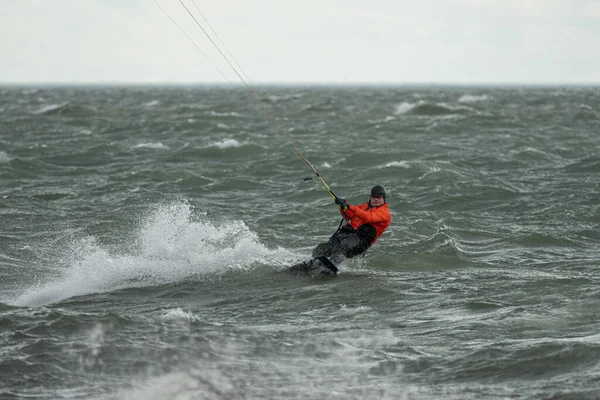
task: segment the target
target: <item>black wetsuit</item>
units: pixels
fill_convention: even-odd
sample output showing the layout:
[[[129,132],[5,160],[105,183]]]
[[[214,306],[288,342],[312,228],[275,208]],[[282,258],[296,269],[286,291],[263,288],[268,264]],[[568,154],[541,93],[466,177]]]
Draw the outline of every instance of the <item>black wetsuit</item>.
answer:
[[[332,235],[328,242],[321,243],[313,250],[312,254],[313,258],[324,256],[329,257],[334,264],[338,265],[346,258],[351,258],[357,255],[364,253],[375,239],[376,235],[375,228],[369,224],[363,224],[356,230],[349,225],[345,225],[339,229]]]

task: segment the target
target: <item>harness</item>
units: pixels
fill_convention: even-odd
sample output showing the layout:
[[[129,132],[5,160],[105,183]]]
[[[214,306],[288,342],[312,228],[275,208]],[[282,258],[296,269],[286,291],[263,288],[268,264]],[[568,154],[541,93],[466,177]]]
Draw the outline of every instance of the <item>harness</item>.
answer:
[[[370,249],[370,242],[369,238],[365,237],[365,235],[361,235],[361,231],[354,229],[343,217],[336,231],[331,236],[328,241],[330,241],[337,235],[341,232],[348,231],[348,232],[357,234],[361,239],[361,241],[364,240],[367,242],[367,246],[361,256],[364,257],[369,247]],[[363,226],[367,225],[373,229],[370,224],[365,224],[360,226],[359,229]],[[344,222],[347,222],[344,226]]]

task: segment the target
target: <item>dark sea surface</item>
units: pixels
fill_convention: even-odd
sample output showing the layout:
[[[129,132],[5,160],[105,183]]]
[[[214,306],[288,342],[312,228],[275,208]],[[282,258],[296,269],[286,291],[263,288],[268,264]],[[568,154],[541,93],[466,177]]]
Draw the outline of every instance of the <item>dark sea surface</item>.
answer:
[[[0,399],[600,399],[600,207],[600,87],[260,87],[253,89],[225,87],[80,87],[0,87]],[[296,262],[308,259],[312,248],[332,235],[340,221],[338,209],[278,125],[284,128],[336,194],[354,204],[365,202],[372,184],[386,185],[393,223],[366,255],[346,261],[339,276],[310,278],[285,272]]]

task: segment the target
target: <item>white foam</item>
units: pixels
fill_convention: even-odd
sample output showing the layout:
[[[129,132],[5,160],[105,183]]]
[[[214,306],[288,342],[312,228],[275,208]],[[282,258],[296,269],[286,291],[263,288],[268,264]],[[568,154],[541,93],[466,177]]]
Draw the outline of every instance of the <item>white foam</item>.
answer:
[[[136,149],[141,148],[160,149],[169,149],[169,147],[160,142],[151,142],[147,143],[142,143],[137,145],[132,148]]]
[[[8,162],[12,160],[12,159],[6,152],[2,151],[0,151],[0,164],[8,163]]]
[[[267,99],[272,102],[285,101],[293,99],[299,99],[303,97],[303,93],[298,93],[296,94],[292,94],[277,96],[279,95],[269,95],[268,94]]]
[[[110,394],[109,399],[146,400],[236,399],[279,398],[306,398],[313,399],[330,398],[343,399],[373,398],[375,392],[377,399],[412,399],[406,392],[413,390],[405,386],[404,365],[395,352],[386,351],[399,345],[398,335],[391,329],[374,329],[370,331],[360,330],[336,337],[320,337],[309,343],[287,339],[280,341],[278,350],[286,355],[270,357],[267,362],[262,358],[246,356],[253,348],[245,338],[221,341],[215,348],[216,357],[212,357],[208,352],[196,351],[179,361],[169,364],[157,362],[155,370],[149,370],[145,376],[131,378],[133,384]],[[370,312],[368,307],[346,309],[343,305],[339,313],[345,317],[360,316]],[[331,381],[326,374],[344,364],[344,381]],[[268,334],[296,328],[287,323],[272,327]],[[273,395],[273,382],[281,382],[282,370],[286,373],[285,387],[274,385],[277,394]],[[373,384],[365,384],[365,376],[373,378]],[[312,354],[325,354],[317,358]],[[294,392],[294,396],[281,395]],[[250,387],[246,384],[249,380],[253,383]],[[306,330],[306,325],[297,328]],[[230,371],[239,371],[235,375]],[[197,353],[203,355],[198,359]]]
[[[220,149],[234,148],[238,148],[241,146],[240,142],[234,139],[224,139],[223,141],[217,142],[212,144],[213,147],[216,147]]]
[[[69,349],[71,353],[78,355],[78,360],[81,366],[85,368],[103,364],[101,348],[102,349],[103,344],[104,346],[106,329],[111,327],[98,323],[88,331],[83,343],[83,347]]]
[[[462,105],[459,105],[455,106],[445,102],[438,102],[440,103],[435,103],[435,106],[451,111],[474,111],[474,109],[470,107]],[[455,116],[450,116],[451,119]],[[443,117],[447,117],[445,116],[440,116]]]
[[[482,95],[474,95],[467,94],[460,96],[458,100],[457,101],[461,103],[471,103],[483,101],[488,100],[488,96],[484,94]]]
[[[125,288],[144,287],[177,282],[187,279],[210,279],[210,275],[223,273],[232,269],[247,270],[258,263],[266,263],[269,259],[289,257],[290,253],[284,249],[270,250],[260,243],[256,234],[250,231],[243,221],[231,221],[221,224],[212,223],[207,217],[193,216],[193,209],[185,201],[161,206],[150,213],[135,236],[134,245],[115,251],[102,246],[92,237],[79,238],[63,251],[67,260],[60,269],[58,277],[33,286],[9,303],[18,306],[37,306],[51,304],[76,296],[108,292]],[[48,260],[50,264],[59,261]]]
[[[144,104],[145,107],[147,108],[151,108],[159,104],[161,102],[158,100],[153,100]]]
[[[192,313],[184,311],[180,308],[175,308],[177,309],[172,309],[163,314],[160,318],[167,321],[182,321],[180,320],[189,321],[200,321],[199,317]]]
[[[410,164],[406,161],[392,161],[394,162],[390,162],[384,165],[385,168],[392,167],[397,167],[406,168],[406,169],[410,168]]]
[[[194,368],[190,371],[170,372],[160,376],[154,377],[147,377],[145,383],[138,384],[135,388],[121,390],[114,398],[121,400],[163,400],[172,399],[183,400],[206,399],[217,399],[236,398],[235,387],[230,381],[226,374],[221,373],[215,366],[205,365],[198,369]]]
[[[402,102],[396,106],[395,114],[404,114],[411,111],[412,110],[417,106],[417,104],[405,102]]]
[[[374,120],[369,120],[370,123],[375,123],[377,124],[382,123],[386,123],[397,119],[397,117],[387,115],[384,119]]]
[[[35,114],[42,114],[59,109],[66,107],[69,104],[65,102],[66,103],[54,104],[53,104],[45,106],[38,110],[33,113]]]
[[[418,177],[419,180],[424,179],[427,175],[436,173],[441,171],[442,170],[438,167],[436,166],[429,168],[429,171],[425,172],[422,176]]]
[[[222,117],[239,117],[242,115],[236,112],[217,112],[210,110],[212,111],[207,112],[207,114],[211,116]]]

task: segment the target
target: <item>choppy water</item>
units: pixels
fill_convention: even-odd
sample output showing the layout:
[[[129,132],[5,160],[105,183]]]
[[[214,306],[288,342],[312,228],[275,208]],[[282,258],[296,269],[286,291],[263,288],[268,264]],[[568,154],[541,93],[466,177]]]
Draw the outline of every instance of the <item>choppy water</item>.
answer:
[[[592,399],[600,397],[599,249],[600,89],[581,87],[357,87],[268,87],[256,89],[260,102],[244,89],[209,87],[119,87],[27,88],[0,88],[0,398],[169,399]],[[353,203],[363,202],[372,184],[387,185],[393,224],[364,258],[349,260],[338,277],[313,279],[285,274],[286,267],[309,256],[312,247],[332,234],[340,220],[335,205],[305,165],[269,116],[278,120],[337,194]]]

